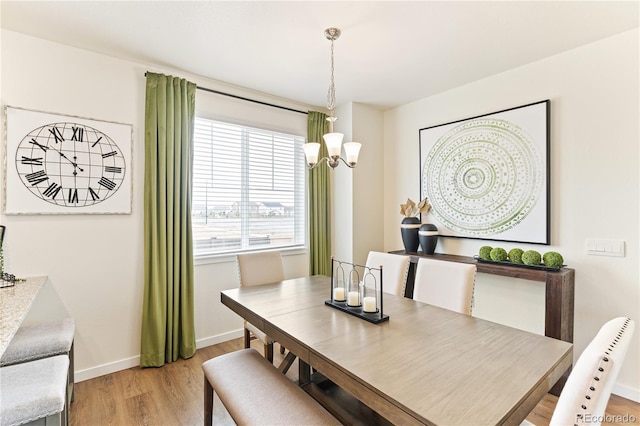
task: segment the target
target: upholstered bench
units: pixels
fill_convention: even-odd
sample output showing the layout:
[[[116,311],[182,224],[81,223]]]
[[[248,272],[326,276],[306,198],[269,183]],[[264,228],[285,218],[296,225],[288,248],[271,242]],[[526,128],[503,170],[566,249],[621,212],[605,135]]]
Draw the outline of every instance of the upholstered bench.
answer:
[[[6,366],[63,354],[69,356],[69,369],[67,389],[68,403],[73,402],[74,390],[74,352],[75,320],[71,318],[21,326],[12,339],[0,359],[0,367]]]
[[[7,366],[0,368],[0,426],[32,424],[59,425],[63,426],[68,424],[66,397],[67,378],[69,369],[69,359],[65,354],[33,361]]]
[[[245,425],[325,425],[340,424],[337,420],[309,395],[253,349],[245,349],[209,359],[203,365],[205,377],[204,405],[205,425],[211,426],[213,418],[213,397],[215,392],[235,423]]]

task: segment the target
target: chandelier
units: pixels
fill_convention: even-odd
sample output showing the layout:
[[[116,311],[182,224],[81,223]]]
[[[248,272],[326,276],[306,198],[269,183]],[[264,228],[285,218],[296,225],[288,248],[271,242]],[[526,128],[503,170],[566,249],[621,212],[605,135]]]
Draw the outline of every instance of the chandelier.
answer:
[[[361,144],[356,142],[350,142],[344,143],[344,147],[346,159],[341,157],[342,145],[344,135],[333,131],[334,122],[338,119],[334,116],[335,100],[334,63],[334,41],[340,37],[341,31],[337,28],[329,28],[324,31],[325,36],[331,43],[331,70],[330,83],[327,96],[327,107],[329,114],[326,120],[329,122],[329,133],[322,135],[327,148],[328,156],[318,160],[320,148],[320,143],[314,142],[310,142],[303,145],[306,161],[309,168],[314,168],[324,160],[333,169],[339,165],[341,160],[346,165],[351,168],[355,167],[357,162]]]

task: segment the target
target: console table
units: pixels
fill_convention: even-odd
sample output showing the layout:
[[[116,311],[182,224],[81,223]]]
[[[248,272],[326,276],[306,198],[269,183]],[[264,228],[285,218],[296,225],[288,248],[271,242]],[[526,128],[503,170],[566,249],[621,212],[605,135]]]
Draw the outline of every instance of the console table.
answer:
[[[415,278],[415,268],[419,258],[424,257],[447,261],[475,264],[477,268],[477,272],[528,280],[545,282],[545,332],[546,336],[573,343],[574,309],[575,271],[571,268],[562,268],[558,271],[548,271],[514,266],[507,263],[499,264],[479,262],[472,257],[444,254],[438,254],[428,255],[421,252],[407,252],[400,250],[389,253],[410,256],[411,262],[406,286],[405,297],[412,298]],[[552,389],[551,393],[558,395],[563,386],[570,371],[569,369]]]

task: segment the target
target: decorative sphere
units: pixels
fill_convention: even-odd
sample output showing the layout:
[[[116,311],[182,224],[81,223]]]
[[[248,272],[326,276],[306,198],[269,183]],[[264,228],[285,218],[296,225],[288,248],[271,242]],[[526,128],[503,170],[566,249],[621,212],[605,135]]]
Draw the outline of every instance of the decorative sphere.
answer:
[[[490,254],[491,260],[496,261],[503,261],[507,260],[508,255],[505,249],[498,247],[491,249]]]
[[[522,249],[518,248],[513,248],[508,252],[508,256],[509,260],[513,263],[521,264],[523,263],[522,258],[522,256],[524,252]]]
[[[562,255],[558,252],[550,251],[551,252],[546,252],[543,257],[543,263],[548,267],[554,268],[558,268],[562,266],[564,262]]]
[[[490,246],[482,246],[479,251],[479,257],[484,260],[491,260],[490,253],[493,248]]]
[[[541,255],[538,251],[532,250],[526,250],[522,255],[522,262],[527,265],[540,265],[542,260]]]

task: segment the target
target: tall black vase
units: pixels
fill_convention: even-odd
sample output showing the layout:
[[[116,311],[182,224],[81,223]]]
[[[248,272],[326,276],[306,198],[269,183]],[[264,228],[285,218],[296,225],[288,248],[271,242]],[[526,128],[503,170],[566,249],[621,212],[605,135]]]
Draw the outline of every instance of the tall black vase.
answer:
[[[401,227],[401,233],[404,246],[406,252],[417,252],[419,244],[418,233],[420,226],[420,219],[416,217],[407,217],[402,220]]]
[[[420,226],[418,233],[419,240],[422,251],[426,254],[434,254],[438,239],[438,230],[436,226],[432,224],[427,223]]]

